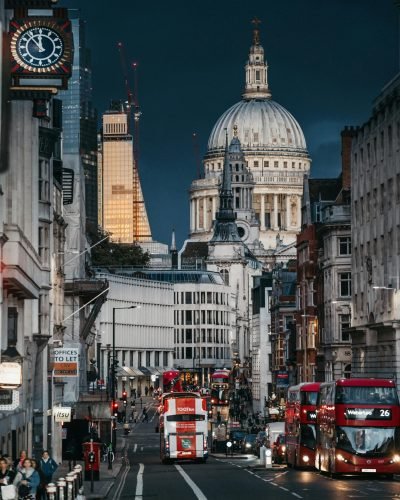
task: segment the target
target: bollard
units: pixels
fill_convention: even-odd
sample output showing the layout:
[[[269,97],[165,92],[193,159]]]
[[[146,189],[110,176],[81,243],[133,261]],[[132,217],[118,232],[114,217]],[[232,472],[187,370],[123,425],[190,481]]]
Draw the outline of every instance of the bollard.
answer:
[[[272,467],[272,451],[270,448],[266,448],[265,457],[265,465],[266,469],[271,469]]]
[[[260,459],[260,465],[263,466],[265,465],[266,461],[266,453],[267,449],[264,444],[260,447],[260,456],[259,461]]]
[[[46,487],[47,499],[50,500],[56,500],[57,490],[57,488],[55,484],[53,483],[49,483]]]
[[[77,473],[78,476],[79,488],[81,488],[83,484],[83,481],[82,466],[79,464],[75,466],[74,469]]]
[[[233,445],[231,441],[227,441],[226,444],[226,456],[228,456],[228,453],[233,454]]]
[[[66,481],[65,479],[61,477],[57,482],[57,500],[66,500]]]
[[[77,472],[74,468],[73,474],[74,482],[74,497],[75,499],[78,494],[79,488],[80,488],[79,481],[79,477]]]
[[[67,487],[67,500],[74,500],[74,478],[68,474],[70,474],[69,472],[66,477]]]

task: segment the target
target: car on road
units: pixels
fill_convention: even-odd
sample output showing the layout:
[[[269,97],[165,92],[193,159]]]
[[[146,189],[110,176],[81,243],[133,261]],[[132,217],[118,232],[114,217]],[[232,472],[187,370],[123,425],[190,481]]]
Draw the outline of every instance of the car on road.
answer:
[[[242,442],[246,435],[247,434],[243,431],[235,430],[230,432],[229,438],[232,443],[232,451],[240,451],[241,449]]]
[[[279,434],[277,438],[272,445],[272,458],[274,463],[281,464],[286,462],[286,438],[284,434]]]
[[[254,453],[255,449],[256,440],[257,434],[246,434],[244,438],[241,445],[241,453]]]

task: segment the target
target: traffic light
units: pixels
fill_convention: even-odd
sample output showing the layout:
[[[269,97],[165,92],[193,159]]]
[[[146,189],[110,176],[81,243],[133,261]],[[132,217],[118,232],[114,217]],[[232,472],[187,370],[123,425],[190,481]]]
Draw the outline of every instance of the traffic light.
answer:
[[[112,403],[112,412],[113,416],[117,416],[118,412],[118,403],[114,401]]]
[[[128,392],[124,391],[122,393],[122,400],[125,407],[127,404],[127,393]]]

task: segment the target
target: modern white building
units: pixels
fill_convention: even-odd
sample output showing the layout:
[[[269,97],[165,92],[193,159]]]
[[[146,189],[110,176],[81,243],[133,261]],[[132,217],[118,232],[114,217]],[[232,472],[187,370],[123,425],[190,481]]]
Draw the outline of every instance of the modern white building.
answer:
[[[352,297],[352,375],[396,377],[400,381],[400,108],[398,104],[400,88],[400,75],[387,84],[375,101],[371,118],[357,130],[353,141],[352,160]]]
[[[174,290],[172,284],[154,280],[133,278],[116,274],[100,273],[96,277],[107,281],[109,285],[108,299],[102,307],[96,322],[98,333],[97,337],[98,367],[100,378],[106,382],[109,378],[109,370],[113,344],[113,309],[115,316],[115,351],[119,366],[117,370],[118,380],[118,392],[119,398],[124,387],[130,396],[133,389],[139,390],[144,394],[145,386],[155,385],[163,371],[173,366],[174,340]]]
[[[229,287],[225,284],[220,274],[208,271],[179,271],[174,274],[185,276],[186,280],[176,281],[174,285],[174,302],[175,306],[174,317],[175,333],[174,337],[175,353],[175,367],[193,375],[186,378],[195,385],[203,385],[210,381],[209,375],[217,368],[230,368],[232,364],[232,354],[231,350],[233,314],[232,309],[232,298]]]

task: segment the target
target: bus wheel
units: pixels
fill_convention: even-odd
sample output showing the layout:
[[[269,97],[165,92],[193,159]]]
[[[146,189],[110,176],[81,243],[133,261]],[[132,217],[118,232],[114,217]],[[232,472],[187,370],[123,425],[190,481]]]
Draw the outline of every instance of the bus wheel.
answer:
[[[386,479],[391,480],[395,479],[394,478],[394,474],[392,473],[387,473],[389,474],[385,474]]]
[[[298,468],[297,459],[297,454],[295,451],[293,459],[293,468],[296,469]]]

